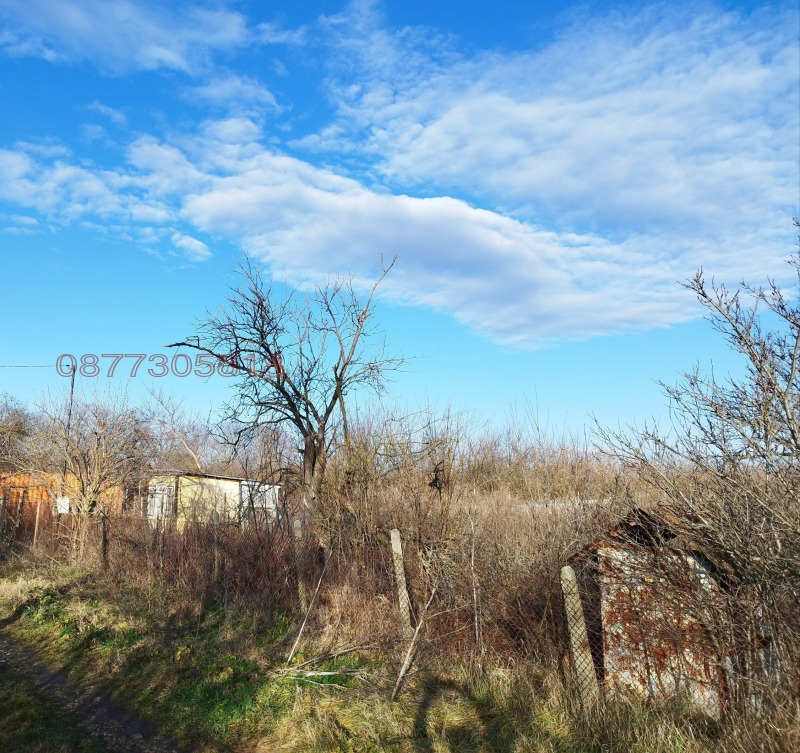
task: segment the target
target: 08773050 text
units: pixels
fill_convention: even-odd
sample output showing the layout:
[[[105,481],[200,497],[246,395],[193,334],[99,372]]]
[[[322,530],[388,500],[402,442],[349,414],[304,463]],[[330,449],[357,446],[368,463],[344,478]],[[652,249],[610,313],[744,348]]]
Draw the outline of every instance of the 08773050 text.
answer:
[[[215,374],[225,377],[232,377],[241,372],[242,368],[237,368],[233,358],[223,358],[209,354],[198,354],[193,358],[185,353],[177,353],[170,356],[159,353],[150,355],[138,353],[121,353],[83,354],[79,358],[67,352],[58,356],[56,363],[56,371],[61,376],[69,377],[75,372],[86,378],[100,377],[104,372],[106,377],[111,378],[118,374],[134,378],[145,373],[150,377],[159,378],[171,375],[182,378],[192,375],[207,379]]]

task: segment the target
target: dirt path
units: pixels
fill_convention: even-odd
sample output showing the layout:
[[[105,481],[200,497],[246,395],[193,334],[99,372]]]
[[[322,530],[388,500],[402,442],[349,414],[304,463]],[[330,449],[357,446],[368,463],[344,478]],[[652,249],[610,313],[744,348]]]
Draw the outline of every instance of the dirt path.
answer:
[[[65,672],[52,670],[30,651],[0,632],[0,662],[6,663],[17,672],[29,678],[39,691],[59,707],[69,712],[87,733],[115,753],[190,753],[186,749],[180,747],[173,741],[165,737],[158,737],[150,724],[129,711],[117,707],[103,694],[91,689],[81,687],[70,679]]]

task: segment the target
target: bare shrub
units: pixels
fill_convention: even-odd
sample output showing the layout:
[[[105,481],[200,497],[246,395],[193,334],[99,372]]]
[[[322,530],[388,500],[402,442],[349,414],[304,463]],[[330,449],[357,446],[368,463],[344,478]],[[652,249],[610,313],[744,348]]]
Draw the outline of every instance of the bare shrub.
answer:
[[[796,608],[800,594],[800,502],[800,307],[800,253],[790,259],[799,279],[792,298],[773,281],[763,288],[742,284],[737,291],[706,280],[701,270],[687,285],[705,308],[712,325],[744,360],[744,377],[722,381],[698,370],[685,374],[677,386],[663,385],[670,402],[673,424],[667,433],[652,425],[632,434],[603,433],[605,440],[619,458],[671,503],[670,527],[683,541],[684,549],[700,552],[709,560],[722,587],[714,599],[697,600],[696,611],[709,613],[706,623],[720,649],[728,693],[738,707],[759,711],[794,700],[800,687],[800,614]]]
[[[420,660],[430,662],[447,655],[482,664],[515,660],[546,662],[557,667],[563,648],[558,570],[579,543],[600,532],[619,511],[630,491],[621,469],[585,447],[549,440],[533,423],[490,436],[479,434],[465,416],[449,411],[437,416],[431,410],[402,416],[384,415],[351,424],[349,442],[330,460],[313,521],[325,532],[336,555],[326,579],[330,586],[345,591],[348,583],[358,582],[358,591],[349,593],[353,619],[339,612],[336,620],[365,626],[373,614],[372,634],[396,641],[402,635],[393,571],[389,553],[389,530],[398,527],[404,540],[406,574],[415,620],[435,587],[437,593],[428,613]],[[391,604],[391,629],[388,635],[384,607]],[[596,498],[584,497],[590,489]]]

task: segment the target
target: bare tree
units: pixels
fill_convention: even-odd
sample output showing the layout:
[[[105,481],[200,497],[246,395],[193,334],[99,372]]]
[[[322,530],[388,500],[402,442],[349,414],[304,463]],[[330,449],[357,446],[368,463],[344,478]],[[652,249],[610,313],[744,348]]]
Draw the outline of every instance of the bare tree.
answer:
[[[139,413],[128,405],[124,397],[110,396],[103,400],[77,396],[71,409],[67,400],[50,396],[38,404],[36,428],[26,439],[23,452],[16,461],[16,470],[29,473],[40,480],[49,490],[53,498],[65,492],[72,498],[74,512],[92,514],[111,489],[122,487],[140,476],[149,464],[151,437],[148,426]]]
[[[35,423],[35,417],[17,400],[5,392],[0,398],[0,472],[13,472],[19,465],[23,452],[24,442],[34,429]]]
[[[792,294],[770,280],[765,288],[742,283],[736,291],[706,279],[701,269],[686,285],[706,310],[710,323],[745,361],[744,377],[721,380],[698,369],[685,374],[678,385],[661,384],[670,402],[672,427],[666,432],[653,425],[628,433],[600,432],[614,453],[662,492],[676,514],[672,519],[680,535],[693,547],[705,553],[722,569],[730,595],[726,619],[729,636],[753,654],[747,661],[751,678],[754,664],[774,663],[763,669],[766,687],[776,684],[778,676],[789,685],[798,679],[800,630],[796,607],[800,593],[800,286],[800,252],[788,260],[797,275],[797,286]],[[781,673],[776,672],[774,664],[780,656]]]
[[[235,445],[251,441],[264,426],[291,425],[302,441],[303,485],[308,502],[316,498],[335,433],[334,424],[341,425],[341,438],[346,441],[348,432],[346,398],[356,388],[368,388],[379,393],[385,388],[387,373],[400,367],[403,359],[387,356],[385,342],[373,325],[375,292],[395,263],[391,261],[363,299],[358,293],[352,277],[332,277],[308,291],[296,289],[284,294],[263,279],[262,273],[252,260],[246,259],[239,271],[243,283],[232,291],[223,309],[199,322],[195,336],[166,347],[186,347],[212,357],[238,376],[235,397],[227,406],[226,424]]]
[[[150,399],[141,407],[140,412],[149,425],[154,443],[153,453],[155,462],[161,470],[177,470],[204,473],[227,473],[231,471],[233,461],[229,447],[216,436],[211,419],[186,408],[181,400],[159,389],[153,389],[149,391]]]

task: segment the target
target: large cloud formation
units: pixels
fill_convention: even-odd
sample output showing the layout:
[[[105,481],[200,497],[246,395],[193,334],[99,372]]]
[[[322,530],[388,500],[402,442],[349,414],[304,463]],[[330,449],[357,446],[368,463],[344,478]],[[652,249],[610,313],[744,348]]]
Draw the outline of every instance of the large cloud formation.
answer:
[[[703,264],[731,278],[761,279],[766,268],[780,274],[780,261],[792,247],[791,216],[797,213],[799,102],[796,10],[765,9],[745,17],[706,6],[697,12],[656,5],[633,15],[609,15],[566,29],[545,48],[532,52],[460,54],[456,44],[416,29],[386,30],[371,5],[351,7],[346,15],[319,20],[324,43],[302,38],[324,60],[325,85],[335,117],[323,128],[275,141],[259,114],[285,108],[256,77],[213,69],[212,50],[252,44],[256,30],[237,12],[182,7],[169,13],[178,31],[162,42],[163,11],[118,0],[105,4],[89,29],[90,2],[52,4],[74,39],[37,24],[16,0],[0,3],[21,19],[15,42],[58,55],[87,55],[109,69],[170,67],[187,72],[205,66],[205,83],[187,83],[181,96],[199,104],[241,99],[229,117],[203,120],[192,133],[132,134],[120,165],[102,170],[59,145],[17,144],[0,151],[0,198],[54,222],[99,222],[146,243],[172,243],[196,263],[208,258],[215,235],[232,239],[265,260],[277,274],[304,277],[348,269],[366,278],[375,273],[380,257],[402,256],[384,291],[394,299],[445,311],[494,340],[523,346],[666,326],[691,317],[677,283]],[[141,11],[134,26],[153,44],[123,65],[125,39],[116,38],[120,57],[97,34],[134,10]]]

